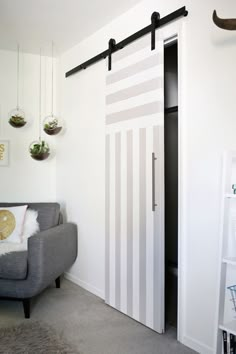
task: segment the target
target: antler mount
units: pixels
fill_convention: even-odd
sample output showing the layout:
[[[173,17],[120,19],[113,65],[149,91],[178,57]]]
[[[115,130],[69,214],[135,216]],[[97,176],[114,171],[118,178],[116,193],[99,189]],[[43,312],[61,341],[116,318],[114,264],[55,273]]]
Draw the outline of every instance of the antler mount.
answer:
[[[235,18],[229,19],[222,19],[217,16],[216,10],[214,10],[212,18],[213,18],[213,22],[219,27],[226,30],[236,30],[236,20]]]

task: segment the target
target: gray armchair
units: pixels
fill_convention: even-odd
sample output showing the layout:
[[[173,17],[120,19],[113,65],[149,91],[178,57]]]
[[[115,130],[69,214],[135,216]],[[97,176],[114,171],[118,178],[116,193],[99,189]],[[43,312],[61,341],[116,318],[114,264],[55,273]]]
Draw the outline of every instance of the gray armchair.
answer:
[[[0,203],[0,207],[7,207],[27,204],[29,208],[33,209],[38,211],[38,220],[40,227],[40,232],[28,239],[28,251],[13,252],[0,257],[0,298],[10,298],[23,301],[25,318],[30,318],[30,302],[31,298],[37,295],[54,281],[56,281],[56,287],[60,288],[60,276],[75,262],[77,255],[77,226],[71,223],[62,223],[59,204],[55,203]]]

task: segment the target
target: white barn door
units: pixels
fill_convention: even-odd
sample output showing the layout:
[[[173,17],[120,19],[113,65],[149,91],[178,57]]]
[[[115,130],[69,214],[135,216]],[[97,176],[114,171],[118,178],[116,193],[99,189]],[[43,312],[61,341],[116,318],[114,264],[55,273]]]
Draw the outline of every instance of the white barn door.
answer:
[[[151,40],[150,35],[145,36],[118,52],[112,55],[112,70],[106,75],[106,253],[106,278],[105,301],[109,305],[160,333],[164,333],[164,77],[163,60],[164,44],[156,32],[156,49],[151,52]]]

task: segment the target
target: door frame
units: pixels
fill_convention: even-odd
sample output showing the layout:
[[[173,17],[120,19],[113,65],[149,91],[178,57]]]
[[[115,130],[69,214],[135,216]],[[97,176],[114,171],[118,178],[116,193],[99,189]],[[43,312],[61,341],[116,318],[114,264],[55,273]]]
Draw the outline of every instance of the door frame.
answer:
[[[185,182],[186,174],[186,116],[183,101],[185,87],[184,74],[184,58],[186,57],[184,54],[184,20],[181,20],[168,25],[161,30],[164,43],[164,45],[177,40],[178,48],[178,298],[177,321],[177,338],[182,344],[184,340],[185,316],[186,294],[185,290],[186,278],[185,258],[186,252],[185,253],[186,245],[186,202],[186,184]]]

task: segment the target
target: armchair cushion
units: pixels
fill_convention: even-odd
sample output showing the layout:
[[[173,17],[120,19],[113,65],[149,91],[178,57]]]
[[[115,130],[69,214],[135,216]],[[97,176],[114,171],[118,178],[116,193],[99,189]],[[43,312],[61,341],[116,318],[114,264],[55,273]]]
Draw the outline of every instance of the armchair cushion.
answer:
[[[13,252],[3,255],[0,256],[0,279],[21,280],[26,279],[27,275],[27,251],[20,251],[18,252]]]

